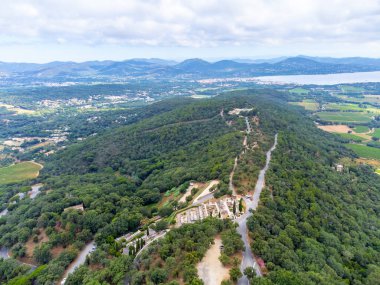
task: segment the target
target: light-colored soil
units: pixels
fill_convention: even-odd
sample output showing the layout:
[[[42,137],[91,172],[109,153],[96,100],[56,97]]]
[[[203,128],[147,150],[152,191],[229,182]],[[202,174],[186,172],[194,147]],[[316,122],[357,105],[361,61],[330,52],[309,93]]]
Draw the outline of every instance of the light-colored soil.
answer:
[[[204,190],[194,201],[194,203],[196,202],[203,197],[211,193],[210,189],[215,185],[219,184],[219,180],[212,180],[209,184]]]
[[[380,168],[380,161],[371,159],[359,158],[358,157],[355,161],[360,164],[366,164],[376,167]]]
[[[228,112],[228,114],[233,115],[238,115],[242,112],[248,112],[254,109],[252,108],[236,108]]]
[[[221,238],[217,237],[214,241],[214,243],[207,252],[205,256],[202,260],[197,266],[198,276],[203,280],[205,285],[220,285],[222,281],[229,278],[229,270],[223,266],[219,260],[219,256],[221,255],[220,247],[222,244]]]
[[[10,111],[15,112],[18,114],[29,114],[27,115],[33,114],[36,112],[32,110],[23,109],[18,107],[16,107],[12,105],[1,103],[0,102],[0,107],[5,107],[6,109]]]
[[[33,253],[35,248],[40,245],[44,242],[48,242],[49,239],[47,235],[46,234],[45,229],[41,229],[40,232],[40,234],[38,236],[39,240],[37,244],[33,241],[33,237],[30,237],[28,241],[27,241],[25,245],[26,249],[26,255],[25,257],[20,259],[20,261],[27,263],[34,264],[35,262],[33,258]]]
[[[57,257],[66,249],[62,246],[58,246],[56,247],[55,247],[51,249],[51,253],[54,259],[55,258]]]
[[[330,125],[322,126],[324,125],[320,125],[317,127],[325,131],[335,133],[349,133],[347,132],[352,131],[352,133],[354,133],[353,130],[346,125]]]
[[[200,189],[202,185],[203,184],[194,183],[194,184],[189,186],[186,191],[184,195],[180,198],[179,202],[185,203],[186,202],[186,198],[191,195],[191,192],[193,188],[197,188]]]
[[[30,149],[32,150],[38,148],[46,146],[52,144],[52,142],[48,141],[44,141],[46,142],[42,142],[34,145],[29,148]]]

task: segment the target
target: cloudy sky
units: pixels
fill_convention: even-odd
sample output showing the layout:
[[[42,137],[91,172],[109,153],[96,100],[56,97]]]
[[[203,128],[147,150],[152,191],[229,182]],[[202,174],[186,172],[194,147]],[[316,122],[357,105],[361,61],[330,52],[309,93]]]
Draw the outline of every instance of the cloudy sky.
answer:
[[[69,60],[80,61],[96,59],[110,59],[119,60],[138,57],[156,57],[176,59],[199,57],[209,59],[232,58],[253,58],[285,56],[302,54],[324,56],[361,56],[380,57],[380,0],[182,0],[11,0],[1,0],[0,17],[0,61],[12,61],[45,62],[55,60]]]

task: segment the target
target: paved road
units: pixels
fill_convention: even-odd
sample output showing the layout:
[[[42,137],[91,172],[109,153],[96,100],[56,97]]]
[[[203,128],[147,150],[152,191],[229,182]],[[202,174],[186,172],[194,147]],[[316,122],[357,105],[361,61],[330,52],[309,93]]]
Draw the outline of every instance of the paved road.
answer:
[[[0,258],[6,259],[9,258],[8,252],[10,251],[6,248],[2,248],[4,247],[0,248]]]
[[[8,209],[4,209],[4,210],[0,212],[0,217],[7,215],[8,211]]]
[[[69,274],[74,272],[79,266],[85,263],[86,257],[89,253],[93,251],[93,247],[95,246],[94,240],[86,245],[76,258],[69,266],[64,275],[62,278],[63,279],[67,278]],[[57,284],[61,284],[60,282]]]
[[[194,201],[192,205],[197,205],[201,204],[206,201],[210,199],[214,198],[214,193],[210,193],[208,194],[207,194],[203,196],[199,199],[195,201]]]
[[[245,117],[245,120],[247,128],[247,134],[251,133],[251,126],[249,122],[248,117]]]
[[[141,249],[136,255],[135,258],[135,262],[137,262],[137,258],[150,244],[156,240],[157,240],[165,236],[170,230],[168,230],[170,229],[166,230],[161,233],[155,237],[151,240],[148,241]]]
[[[40,191],[40,188],[42,188],[43,184],[37,184],[32,186],[31,185],[32,190],[28,192],[28,196],[29,195],[31,199],[33,199],[37,196]]]
[[[253,254],[249,242],[248,237],[247,222],[247,218],[252,215],[251,210],[256,210],[258,203],[259,203],[260,195],[265,184],[265,174],[269,167],[272,152],[274,151],[277,145],[277,135],[276,133],[274,144],[271,149],[267,152],[266,157],[266,162],[265,167],[261,170],[256,184],[254,193],[252,197],[252,200],[244,198],[247,208],[245,214],[240,217],[237,221],[239,226],[237,230],[241,234],[245,249],[243,253],[243,257],[242,262],[240,268],[242,272],[248,267],[254,267],[256,271],[257,276],[262,276],[262,274]],[[238,285],[250,285],[247,277],[243,275],[238,281]]]
[[[214,193],[209,191],[211,190],[211,188],[216,185],[220,183],[218,182],[220,181],[214,180],[210,182],[210,183],[200,195],[194,200],[193,205],[197,205],[203,203],[203,202],[208,200],[212,198],[213,198]],[[202,195],[205,193],[206,193],[208,194]],[[206,192],[210,192],[208,193]]]

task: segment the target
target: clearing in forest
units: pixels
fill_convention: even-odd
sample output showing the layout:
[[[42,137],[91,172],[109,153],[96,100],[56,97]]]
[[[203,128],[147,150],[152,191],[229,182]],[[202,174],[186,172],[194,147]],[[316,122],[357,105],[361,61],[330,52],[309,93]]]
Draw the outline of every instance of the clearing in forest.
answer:
[[[42,169],[42,165],[39,164],[31,161],[25,161],[27,162],[23,162],[6,167],[0,168],[0,184],[5,184],[21,182],[29,179],[33,179],[37,177],[39,175],[39,171]]]
[[[197,266],[198,275],[203,281],[205,285],[220,285],[223,280],[229,279],[229,270],[223,266],[218,257],[221,255],[221,248],[222,242],[219,236],[214,241],[214,243],[209,249],[204,257],[201,261]]]

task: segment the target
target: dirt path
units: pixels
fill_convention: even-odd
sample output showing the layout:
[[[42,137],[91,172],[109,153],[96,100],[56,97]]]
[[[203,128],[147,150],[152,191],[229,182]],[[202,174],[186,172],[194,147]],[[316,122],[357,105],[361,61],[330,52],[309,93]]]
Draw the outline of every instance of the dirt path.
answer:
[[[230,174],[229,181],[229,190],[232,191],[233,195],[236,195],[236,190],[233,184],[233,179],[234,173],[236,169],[238,161],[238,157],[235,158],[234,166]]]
[[[219,259],[220,253],[221,255],[220,247],[222,243],[221,239],[218,237],[214,239],[214,243],[206,253],[205,257],[202,260],[197,266],[198,276],[203,280],[205,285],[220,285],[222,281],[229,278],[229,270],[223,266]]]
[[[188,187],[184,195],[180,198],[179,203],[184,203],[186,202],[186,198],[191,195],[191,191],[194,187],[194,185],[192,185]]]
[[[186,191],[183,195],[178,202],[186,203],[184,202],[186,202],[186,198],[191,195],[191,193],[194,188],[201,189],[205,186],[203,185],[205,184],[197,182],[193,182],[193,184],[188,187]]]

